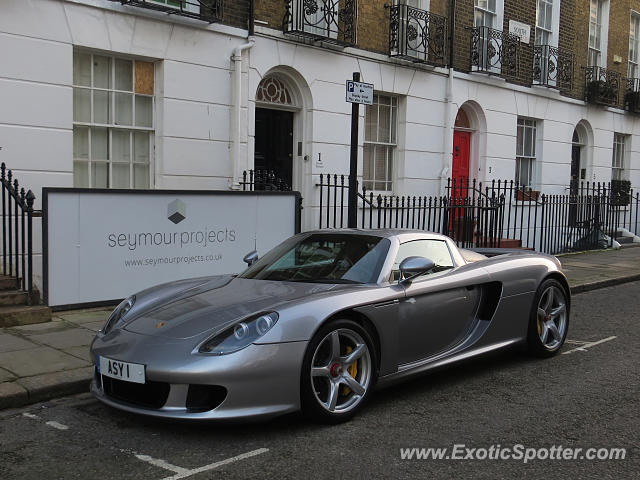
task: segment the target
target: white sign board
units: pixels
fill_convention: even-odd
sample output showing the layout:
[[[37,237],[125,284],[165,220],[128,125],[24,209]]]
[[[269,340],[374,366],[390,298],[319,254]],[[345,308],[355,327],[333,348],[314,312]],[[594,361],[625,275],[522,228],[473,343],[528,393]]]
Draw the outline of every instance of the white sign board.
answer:
[[[240,272],[247,267],[242,258],[255,248],[262,255],[299,230],[298,193],[294,192],[124,191],[44,188],[43,192],[45,223],[43,234],[45,275],[44,280],[45,299],[50,306],[102,303],[123,298],[150,286],[179,279]]]
[[[520,43],[530,44],[530,38],[531,26],[514,20],[509,20],[509,32],[516,35],[520,37]]]
[[[374,85],[372,84],[357,82],[350,80],[346,80],[346,101],[350,103],[366,104],[369,105],[373,104],[373,97]]]

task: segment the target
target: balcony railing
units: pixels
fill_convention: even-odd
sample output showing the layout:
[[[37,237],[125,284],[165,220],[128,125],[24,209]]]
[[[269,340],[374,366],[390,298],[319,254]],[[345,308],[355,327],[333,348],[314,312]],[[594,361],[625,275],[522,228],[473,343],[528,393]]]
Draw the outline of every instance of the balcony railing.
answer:
[[[570,53],[549,45],[534,45],[534,52],[533,75],[533,83],[539,85],[555,88],[564,91],[571,90],[573,85],[574,55]]]
[[[510,78],[517,77],[518,73],[518,65],[520,45],[519,37],[516,35],[487,27],[476,27],[471,30],[471,67],[472,71],[498,75]]]
[[[405,4],[401,4],[390,8],[390,35],[389,39],[390,49],[390,56],[403,58],[417,62],[423,62],[442,66],[446,65],[446,18]]]
[[[110,0],[118,2],[124,5],[129,5],[164,12],[171,15],[175,15],[193,18],[211,23],[217,22],[222,19],[222,14],[223,4],[222,0]]]
[[[626,110],[633,113],[640,114],[640,78],[626,78],[626,90],[624,100],[624,105]]]
[[[356,20],[357,4],[356,0],[287,0],[285,4],[285,14],[283,20],[283,30],[285,34],[304,36],[316,40],[320,40],[343,45],[354,45],[356,41]]]
[[[585,102],[609,106],[617,106],[619,99],[619,92],[622,78],[620,73],[597,66],[583,67],[585,71]]]

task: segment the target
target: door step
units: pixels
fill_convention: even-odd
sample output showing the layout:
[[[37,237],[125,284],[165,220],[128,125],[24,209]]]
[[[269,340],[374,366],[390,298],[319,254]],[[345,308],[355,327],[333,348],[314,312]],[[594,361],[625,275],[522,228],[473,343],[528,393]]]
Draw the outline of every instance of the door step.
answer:
[[[12,305],[8,306],[0,306],[0,327],[10,327],[31,324],[48,322],[51,321],[51,311],[49,307],[41,305],[32,306],[20,305]]]

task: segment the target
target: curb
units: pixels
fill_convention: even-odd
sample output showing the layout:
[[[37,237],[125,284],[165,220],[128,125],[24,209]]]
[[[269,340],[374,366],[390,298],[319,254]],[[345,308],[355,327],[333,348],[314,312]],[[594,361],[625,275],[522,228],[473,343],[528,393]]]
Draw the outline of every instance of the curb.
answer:
[[[93,371],[93,366],[71,370],[40,375],[18,379],[12,382],[5,382],[0,384],[0,409],[14,408],[36,403],[50,399],[89,391],[89,385]]]
[[[20,407],[64,396],[88,392],[90,382],[93,372],[92,366],[72,370],[28,377],[9,382],[0,383],[0,410]],[[631,275],[582,284],[570,287],[572,295],[640,280],[640,274]]]
[[[640,280],[640,274],[634,274],[632,275],[608,279],[572,286],[570,288],[572,295],[576,294],[609,287],[622,284],[636,281]]]

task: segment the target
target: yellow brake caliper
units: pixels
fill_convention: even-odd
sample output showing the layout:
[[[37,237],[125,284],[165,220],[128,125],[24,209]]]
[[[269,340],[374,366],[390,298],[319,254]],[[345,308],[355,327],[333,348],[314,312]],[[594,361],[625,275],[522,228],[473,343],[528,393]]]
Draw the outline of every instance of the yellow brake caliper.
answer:
[[[357,372],[357,361],[354,362],[354,363],[350,365],[347,369],[347,371],[351,377],[356,378]],[[343,385],[343,395],[347,395],[352,392],[351,391],[349,387]],[[350,354],[353,350],[354,349],[350,346],[346,346],[346,355]]]

